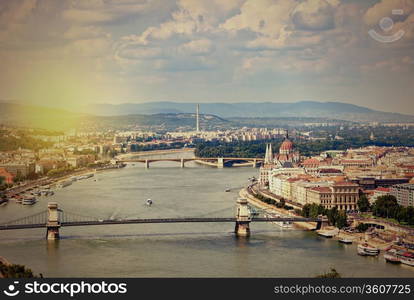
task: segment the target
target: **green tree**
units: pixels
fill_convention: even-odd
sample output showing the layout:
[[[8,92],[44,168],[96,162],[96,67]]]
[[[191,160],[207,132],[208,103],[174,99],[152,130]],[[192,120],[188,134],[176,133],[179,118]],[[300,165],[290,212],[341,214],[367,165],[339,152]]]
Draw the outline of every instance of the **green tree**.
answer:
[[[347,216],[345,212],[344,211],[340,211],[337,215],[336,222],[336,226],[340,229],[341,229],[347,226]]]
[[[305,204],[302,208],[301,215],[304,217],[309,217],[310,213],[310,206],[311,208],[310,204]]]
[[[330,271],[317,276],[315,277],[318,278],[341,278],[341,274],[337,272],[338,271],[334,268],[331,268]]]
[[[373,214],[380,217],[391,218],[396,217],[396,213],[398,212],[398,208],[399,206],[396,198],[392,195],[385,195],[377,198],[372,208]]]
[[[366,195],[361,195],[357,203],[359,210],[359,211],[363,212],[367,212],[370,208],[370,204]]]
[[[327,211],[327,215],[329,223],[335,226],[337,221],[338,215],[339,213],[337,208],[336,206],[331,209]]]
[[[31,269],[29,269],[22,265],[13,264],[9,265],[4,264],[0,261],[0,271],[1,275],[5,278],[31,278],[35,277]]]
[[[359,232],[365,232],[369,227],[369,225],[364,223],[360,223],[356,228]]]

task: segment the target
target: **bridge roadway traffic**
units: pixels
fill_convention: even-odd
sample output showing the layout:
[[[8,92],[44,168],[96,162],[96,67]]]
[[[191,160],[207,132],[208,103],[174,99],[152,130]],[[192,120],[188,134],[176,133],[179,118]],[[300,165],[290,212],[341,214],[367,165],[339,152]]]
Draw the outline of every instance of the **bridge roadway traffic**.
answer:
[[[71,222],[61,222],[59,227],[90,226],[105,225],[134,224],[167,223],[208,223],[231,222],[236,222],[237,218],[234,217],[230,218],[169,218],[147,219],[128,219],[106,220],[75,221]],[[252,218],[250,222],[318,222],[318,219],[304,218],[283,218],[279,217],[277,218]],[[0,230],[32,229],[33,228],[44,228],[48,225],[44,223],[38,223],[36,224],[12,224],[8,225],[6,224],[0,225]]]

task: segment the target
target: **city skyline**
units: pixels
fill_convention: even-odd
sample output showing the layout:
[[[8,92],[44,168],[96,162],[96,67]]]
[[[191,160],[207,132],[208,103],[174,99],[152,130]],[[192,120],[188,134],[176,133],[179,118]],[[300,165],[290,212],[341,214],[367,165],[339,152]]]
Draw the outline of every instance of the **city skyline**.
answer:
[[[137,103],[159,101],[195,102],[295,102],[305,100],[345,102],[378,110],[414,114],[414,108],[412,104],[414,61],[412,54],[414,7],[413,1],[397,0],[372,0],[368,1],[340,0],[273,1],[269,0],[197,1],[69,1],[28,0],[0,2],[0,67],[4,70],[0,78],[2,100],[40,105],[71,107],[93,103]],[[377,41],[370,33],[371,29],[385,37],[399,37],[392,42]]]

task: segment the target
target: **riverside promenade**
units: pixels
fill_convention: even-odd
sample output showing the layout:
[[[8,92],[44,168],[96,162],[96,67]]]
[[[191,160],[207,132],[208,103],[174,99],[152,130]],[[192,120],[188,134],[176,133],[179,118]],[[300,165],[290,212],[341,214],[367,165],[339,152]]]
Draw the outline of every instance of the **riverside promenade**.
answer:
[[[266,211],[275,213],[291,217],[299,217],[290,211],[280,208],[278,208],[273,205],[268,204],[261,201],[255,197],[252,193],[248,191],[248,188],[243,188],[239,193],[240,197],[245,198],[247,199],[248,203],[256,207]],[[303,229],[308,230],[313,230],[317,227],[317,223],[315,222],[302,222],[300,223],[295,223],[294,225]]]

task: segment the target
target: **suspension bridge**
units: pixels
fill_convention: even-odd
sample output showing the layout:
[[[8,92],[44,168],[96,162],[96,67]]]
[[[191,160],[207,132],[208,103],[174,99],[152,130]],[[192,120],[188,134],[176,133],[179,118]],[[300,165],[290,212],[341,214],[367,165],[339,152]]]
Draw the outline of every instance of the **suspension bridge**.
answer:
[[[81,215],[76,213],[68,212],[58,208],[58,204],[54,202],[49,202],[47,210],[21,218],[0,224],[0,231],[5,230],[14,230],[23,229],[42,228],[46,228],[46,238],[49,240],[55,240],[59,239],[59,231],[60,227],[86,226],[115,225],[120,224],[139,224],[172,223],[235,223],[235,233],[239,236],[246,236],[250,235],[250,231],[249,226],[250,222],[317,222],[316,230],[321,228],[322,220],[318,219],[295,217],[280,217],[264,218],[256,217],[252,218],[247,204],[247,200],[240,197],[237,201],[237,211],[235,217],[193,217],[171,218],[139,218],[117,219],[99,219],[95,217]]]

